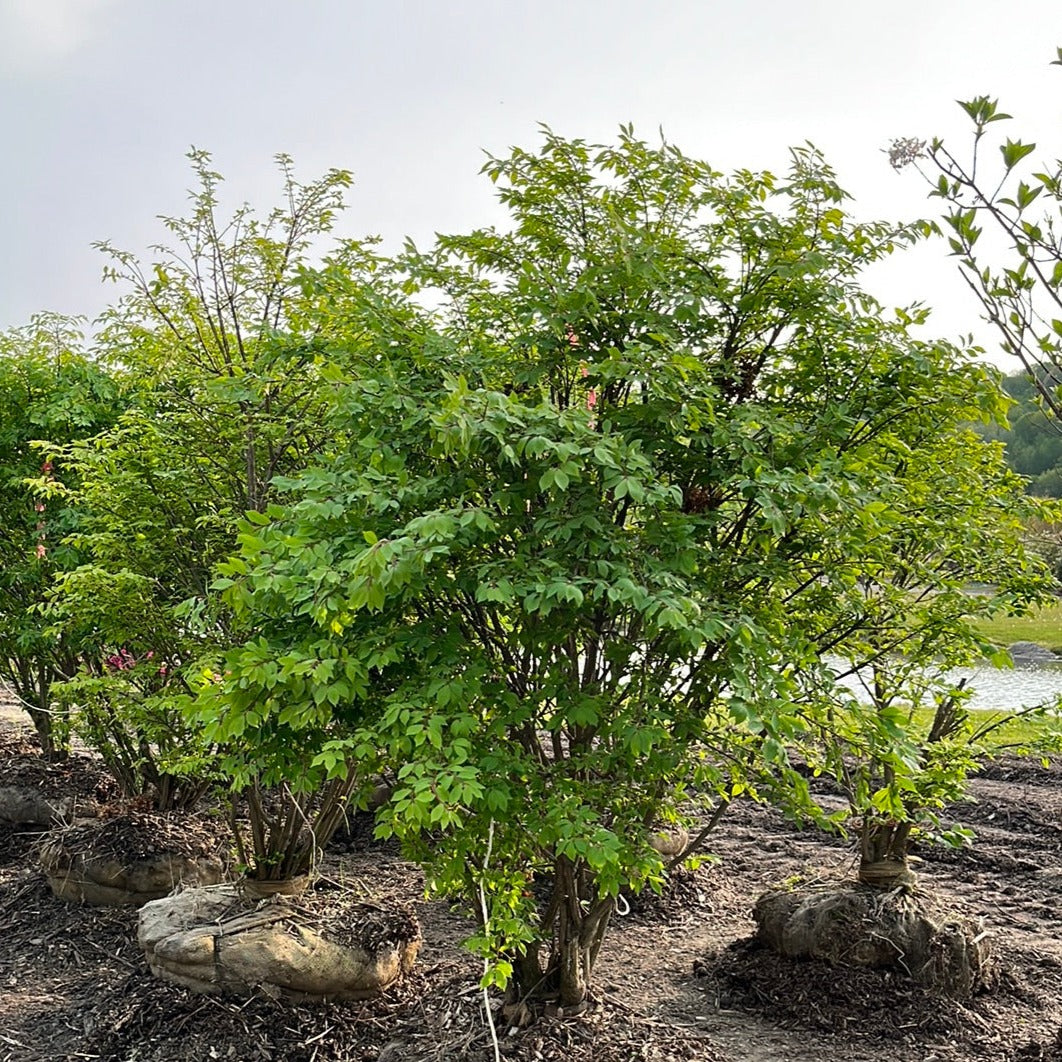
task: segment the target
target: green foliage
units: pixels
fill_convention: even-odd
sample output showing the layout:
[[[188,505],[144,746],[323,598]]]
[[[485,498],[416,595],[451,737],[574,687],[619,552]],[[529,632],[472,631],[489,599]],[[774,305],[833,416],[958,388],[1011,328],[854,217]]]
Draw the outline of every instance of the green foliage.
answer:
[[[625,129],[614,147],[563,140],[546,130],[539,153],[518,150],[485,166],[512,218],[512,229],[441,238],[430,253],[407,249],[408,291],[425,290],[440,309],[402,344],[385,345],[360,369],[334,367],[326,404],[331,445],[310,468],[281,482],[288,501],[243,527],[240,553],[221,570],[228,608],[255,636],[225,654],[200,713],[231,746],[229,770],[254,771],[255,749],[269,748],[285,773],[285,742],[341,731],[343,751],[394,773],[398,783],[379,830],[399,835],[425,864],[432,888],[486,899],[485,923],[472,944],[493,963],[492,982],[557,992],[566,1004],[582,998],[619,888],[659,887],[667,866],[649,842],[653,827],[746,793],[773,799],[794,816],[821,817],[786,749],[834,741],[831,652],[861,664],[899,650],[920,666],[952,634],[970,654],[979,649],[959,587],[986,571],[1006,545],[1014,574],[998,601],[1020,609],[1046,585],[1016,542],[1022,485],[963,423],[999,417],[1006,404],[989,377],[952,346],[917,341],[907,331],[925,312],[889,316],[854,281],[861,268],[915,238],[906,227],[853,222],[833,174],[811,147],[795,151],[787,178],[741,170],[728,178],[666,144],[652,148]],[[889,713],[865,720],[855,704],[844,708],[883,736],[870,753],[913,768],[907,735]],[[341,756],[322,753],[315,762],[324,774],[346,769]]]
[[[280,158],[286,205],[260,221],[248,207],[222,223],[208,155],[191,155],[199,187],[151,266],[107,247],[126,294],[104,320],[99,346],[112,378],[70,353],[73,340],[55,320],[12,336],[0,367],[4,571],[0,599],[18,638],[0,660],[49,661],[62,703],[129,793],[152,792],[163,807],[191,803],[211,777],[224,777],[249,812],[247,829],[232,815],[241,863],[261,879],[304,873],[349,804],[364,800],[380,775],[394,784],[377,824],[424,864],[430,889],[467,898],[482,924],[469,944],[488,961],[485,983],[582,1000],[619,890],[660,887],[672,864],[651,843],[663,827],[717,819],[735,797],[770,800],[792,817],[829,824],[792,756],[841,778],[866,839],[901,857],[911,829],[933,830],[985,747],[937,667],[991,658],[995,651],[974,621],[1033,609],[1052,584],[1021,544],[1024,524],[1051,515],[1002,464],[1001,447],[965,426],[999,423],[1008,405],[994,378],[954,346],[913,338],[927,311],[915,307],[890,315],[858,286],[860,270],[918,237],[913,227],[854,221],[834,174],[811,146],[795,150],[786,177],[741,170],[727,177],[665,143],[652,147],[624,128],[616,145],[593,145],[544,132],[540,150],[490,159],[485,167],[513,224],[444,238],[391,262],[353,241],[311,264],[350,179],[338,170],[303,187]],[[866,704],[838,685],[843,670],[870,677]],[[1015,172],[1028,151],[1008,142],[1002,164]],[[984,100],[970,114],[983,127],[1002,117]],[[972,247],[978,218],[961,216],[954,229]],[[991,597],[967,594],[971,580],[998,584]],[[27,446],[47,437],[50,465]],[[928,731],[918,711],[936,706]]]
[[[78,476],[77,502],[86,513],[74,540],[87,562],[57,582],[50,605],[53,626],[61,631],[91,628],[101,645],[97,657],[83,661],[83,677],[66,689],[89,740],[111,744],[103,753],[113,762],[122,761],[122,782],[182,772],[191,791],[217,767],[210,744],[179,710],[221,648],[233,642],[231,614],[209,592],[213,568],[234,548],[240,519],[269,505],[274,478],[299,468],[324,445],[319,399],[330,363],[357,358],[367,332],[377,341],[376,308],[387,301],[387,280],[370,248],[353,242],[343,244],[319,266],[310,262],[318,241],[329,232],[350,178],[338,170],[304,186],[295,180],[289,159],[279,157],[284,204],[261,219],[246,205],[224,220],[217,207],[220,176],[211,169],[209,155],[193,150],[190,157],[197,181],[187,217],[163,219],[174,245],[156,247],[151,265],[106,244],[108,275],[126,287],[121,299],[101,320],[100,351],[130,393],[131,404],[111,429],[57,451]],[[107,659],[123,652],[162,665],[145,684],[142,669],[108,668]]]
[[[70,631],[60,636],[40,614],[52,576],[78,564],[82,555],[66,538],[79,527],[84,514],[70,502],[68,490],[77,483],[76,469],[53,457],[42,441],[59,445],[90,436],[110,424],[121,406],[115,383],[84,353],[80,322],[55,315],[39,315],[27,326],[0,335],[0,678],[11,685],[30,714],[47,755],[62,755],[68,740],[67,720],[52,701],[52,683],[74,672],[85,631]]]
[[[994,123],[1011,120],[1012,116],[999,110],[998,101],[985,96],[959,102],[973,124],[972,145],[964,160],[937,138],[928,144],[912,140],[895,141],[890,154],[896,168],[915,163],[931,187],[930,195],[943,200],[942,224],[929,226],[946,237],[965,281],[981,303],[985,317],[999,332],[1004,351],[1019,358],[1027,374],[1035,381],[1045,405],[1056,418],[1062,416],[1059,382],[1062,371],[1062,211],[1062,162],[1023,164],[1037,149],[1036,144],[1008,138],[998,144],[999,160],[986,157],[986,146],[995,140]],[[996,238],[978,244],[986,226],[994,237],[1002,237],[1002,250]]]
[[[963,795],[967,776],[987,754],[963,706],[969,692],[950,677],[952,668],[1002,664],[997,647],[985,640],[981,625],[997,616],[1022,614],[1049,598],[1053,585],[1048,571],[1024,549],[1025,525],[1045,507],[1024,495],[1024,481],[1005,466],[999,445],[987,442],[961,424],[961,401],[954,391],[951,423],[922,424],[923,432],[880,442],[883,455],[902,456],[902,471],[878,491],[877,518],[885,522],[889,533],[860,557],[858,575],[847,595],[832,604],[852,615],[850,632],[835,646],[834,670],[855,680],[858,692],[821,685],[807,694],[826,698],[817,708],[824,737],[804,752],[808,760],[839,778],[862,841],[863,873],[881,875],[886,864],[897,874],[906,873],[907,844],[916,833],[959,843],[964,838],[941,829],[940,810]],[[970,583],[992,585],[981,594],[970,593]],[[830,621],[844,629],[849,623],[832,611]],[[927,707],[933,713],[927,726],[919,716]]]
[[[87,745],[97,751],[126,796],[150,795],[161,810],[194,806],[212,775],[210,750],[198,733],[186,725],[184,715],[190,692],[185,675],[188,659],[201,652],[191,631],[181,631],[176,625],[173,613],[159,597],[155,580],[128,570],[110,571],[97,565],[85,564],[57,576],[50,591],[47,611],[60,635],[70,631],[91,632],[91,649],[83,647],[76,675],[54,686],[55,699],[69,714],[72,727]]]
[[[1008,466],[1030,479],[1026,489],[1035,496],[1057,498],[1062,497],[1062,434],[1049,412],[1044,409],[1041,397],[1041,387],[1024,372],[1004,377],[1003,386],[1014,401],[1005,426],[987,426],[980,430],[988,438],[998,439],[1005,444]],[[1041,385],[1054,388],[1053,379],[1057,379],[1041,372]]]

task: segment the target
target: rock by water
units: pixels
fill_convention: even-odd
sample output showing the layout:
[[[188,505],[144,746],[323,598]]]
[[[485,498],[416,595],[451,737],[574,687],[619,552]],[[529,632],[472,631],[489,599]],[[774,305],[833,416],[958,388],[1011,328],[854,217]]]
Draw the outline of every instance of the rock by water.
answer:
[[[1055,664],[1062,663],[1062,658],[1050,650],[1036,643],[1027,641],[1020,641],[1009,645],[1008,650],[1013,660],[1016,665],[1027,664]]]

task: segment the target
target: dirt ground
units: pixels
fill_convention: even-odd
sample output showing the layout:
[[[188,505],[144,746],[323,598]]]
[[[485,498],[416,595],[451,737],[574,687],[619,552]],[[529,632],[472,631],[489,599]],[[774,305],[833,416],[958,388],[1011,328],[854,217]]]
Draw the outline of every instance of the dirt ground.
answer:
[[[965,912],[982,916],[999,952],[994,989],[963,1003],[935,997],[892,973],[839,971],[820,964],[779,959],[751,943],[753,898],[772,884],[842,878],[852,870],[851,850],[843,841],[796,829],[768,809],[739,804],[719,828],[712,847],[720,862],[677,877],[663,898],[633,898],[626,913],[617,914],[598,966],[596,1006],[581,1017],[551,1016],[501,1039],[502,1057],[515,1062],[671,1062],[686,1059],[714,1062],[926,1062],[1062,1060],[1062,766],[1008,760],[993,766],[972,783],[976,802],[954,808],[954,818],[978,831],[977,845],[966,851],[922,849],[919,880],[949,895]],[[218,1059],[306,1062],[486,1062],[493,1057],[475,960],[458,947],[471,925],[444,902],[417,902],[425,942],[414,976],[376,1001],[318,1006],[282,1004],[264,995],[236,1002],[197,995],[152,979],[135,942],[136,911],[72,906],[51,897],[37,864],[41,834],[11,827],[0,831],[0,1062],[77,1059],[147,1062]],[[393,846],[373,841],[368,816],[360,816],[329,853],[319,888],[352,887],[373,899],[421,897],[422,877]],[[0,752],[0,782],[16,765],[10,753]]]

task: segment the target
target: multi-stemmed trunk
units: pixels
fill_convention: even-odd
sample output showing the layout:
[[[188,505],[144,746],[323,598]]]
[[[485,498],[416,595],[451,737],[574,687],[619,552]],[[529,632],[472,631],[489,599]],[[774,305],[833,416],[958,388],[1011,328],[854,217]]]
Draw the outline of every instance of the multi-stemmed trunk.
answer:
[[[886,889],[908,886],[914,883],[915,877],[908,864],[909,849],[920,807],[913,798],[905,801],[906,820],[902,821],[867,812],[860,829],[860,863],[858,879],[861,884]],[[949,695],[939,698],[928,734],[922,744],[920,758],[923,764],[929,760],[936,746],[960,733],[966,719],[966,713],[962,706],[961,694],[966,682],[964,678]],[[875,704],[882,705],[890,703],[879,671],[875,668],[874,683]],[[886,764],[881,773],[882,784],[891,788],[896,782],[894,767]]]
[[[902,822],[868,816],[863,822],[860,831],[860,863],[858,877],[859,883],[879,888],[890,889],[912,884],[915,876],[909,869],[908,856],[912,826],[912,822]]]
[[[332,778],[318,792],[296,793],[286,786],[268,797],[256,782],[241,794],[247,801],[248,821],[246,832],[237,815],[238,797],[231,805],[231,823],[239,859],[246,868],[248,878],[259,881],[286,881],[309,874],[323,849],[343,821],[348,811],[348,800],[360,781],[351,763],[346,778]]]
[[[182,732],[181,721],[174,711],[161,709],[151,719],[141,703],[139,716],[127,706],[103,696],[83,698],[77,731],[100,756],[107,771],[117,783],[124,798],[149,797],[158,812],[192,809],[209,789],[209,782],[197,774],[175,773],[168,768],[168,760],[179,748],[179,738]]]
[[[614,902],[612,897],[598,895],[596,877],[586,865],[561,856],[555,863],[552,889],[540,922],[540,942],[529,946],[526,952],[517,958],[514,991],[521,1001],[536,1000],[555,1000],[563,1007],[574,1007],[584,1002],[589,995],[594,965],[607,929]]]

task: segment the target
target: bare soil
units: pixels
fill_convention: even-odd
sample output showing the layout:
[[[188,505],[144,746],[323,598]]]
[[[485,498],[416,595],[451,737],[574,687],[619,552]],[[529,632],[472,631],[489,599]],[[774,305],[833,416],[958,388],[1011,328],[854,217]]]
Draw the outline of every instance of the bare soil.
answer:
[[[992,989],[963,1002],[936,997],[896,972],[844,970],[778,958],[752,942],[751,907],[757,895],[774,884],[844,879],[854,868],[848,844],[813,830],[799,830],[769,809],[743,803],[732,810],[713,838],[719,863],[676,876],[663,896],[634,897],[617,912],[597,969],[595,1006],[578,1018],[552,1013],[526,1028],[501,1032],[501,1057],[516,1062],[671,1062],[689,1058],[707,1062],[1024,1062],[1062,1059],[1062,766],[1008,760],[993,765],[972,783],[975,802],[954,808],[954,819],[977,830],[977,844],[968,850],[921,849],[920,881],[986,921],[998,953]],[[329,853],[319,888],[354,887],[368,902],[413,901],[425,940],[415,975],[376,1001],[312,1006],[280,1003],[264,995],[239,1002],[199,996],[152,978],[135,942],[136,911],[72,906],[52,898],[36,861],[42,834],[16,828],[0,832],[0,1062],[66,1059],[160,1062],[194,1059],[274,1060],[278,1062],[487,1062],[494,1057],[474,958],[459,947],[471,924],[447,903],[424,901],[422,874],[392,846],[374,841],[368,816],[359,816]],[[0,757],[0,776],[18,765]]]

